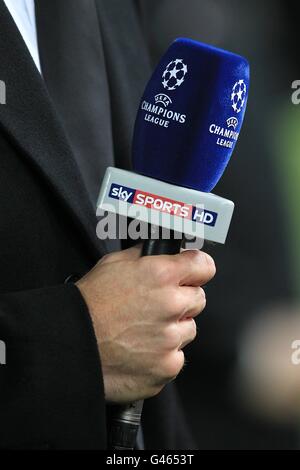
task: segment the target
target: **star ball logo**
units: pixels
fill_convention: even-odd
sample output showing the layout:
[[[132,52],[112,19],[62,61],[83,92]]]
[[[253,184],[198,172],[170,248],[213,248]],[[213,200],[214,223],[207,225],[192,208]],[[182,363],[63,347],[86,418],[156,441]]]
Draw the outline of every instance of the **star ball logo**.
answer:
[[[181,86],[185,79],[188,70],[187,66],[183,61],[183,59],[177,59],[170,62],[163,73],[162,77],[163,79],[162,84],[167,91],[172,91]]]
[[[233,110],[237,113],[241,112],[244,106],[246,101],[247,89],[246,85],[243,79],[241,79],[234,84],[232,91],[231,98],[232,106]]]

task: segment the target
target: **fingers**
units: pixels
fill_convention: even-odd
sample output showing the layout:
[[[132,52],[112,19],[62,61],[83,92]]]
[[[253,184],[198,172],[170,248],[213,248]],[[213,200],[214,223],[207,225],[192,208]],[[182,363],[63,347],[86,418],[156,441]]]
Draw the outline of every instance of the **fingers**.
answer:
[[[195,321],[192,319],[188,319],[178,322],[178,327],[180,332],[181,338],[181,343],[179,349],[182,349],[193,341],[195,340],[197,333],[197,329]]]
[[[172,323],[165,329],[163,339],[164,337],[164,345],[167,351],[179,351],[195,339],[197,334],[197,328],[194,319],[190,318],[191,319],[186,319]]]
[[[187,250],[177,255],[162,255],[150,257],[142,257],[139,261],[139,265],[144,278],[147,277],[148,285],[157,286],[177,285],[182,286],[200,286],[205,284],[214,277],[216,270],[213,259],[205,253],[197,250]]]
[[[156,372],[157,380],[157,385],[164,385],[171,381],[175,379],[182,369],[184,367],[185,359],[183,351],[179,350],[176,350],[161,360],[159,364]]]
[[[195,287],[204,285],[214,277],[216,270],[214,260],[206,253],[196,250],[186,250],[177,255],[164,255],[149,257],[145,257],[141,258],[142,245],[140,244],[128,249],[106,255],[100,260],[99,265],[115,262],[128,261],[139,261],[141,269],[148,278],[149,275],[149,281],[152,284],[164,285],[176,282],[177,285],[184,286],[193,286]]]
[[[175,323],[170,324],[167,328],[164,333],[165,353],[155,366],[155,374],[157,378],[157,385],[163,385],[173,380],[174,380],[184,366],[185,361],[184,352],[181,350],[195,339],[197,331],[195,322],[192,318],[188,320],[185,320]]]
[[[211,256],[201,251],[195,250],[187,250],[175,256],[178,267],[179,284],[182,286],[200,286],[204,285],[208,282],[215,276],[216,270],[214,261]]]
[[[179,288],[181,295],[183,298],[183,302],[185,303],[185,307],[182,313],[180,318],[181,320],[186,319],[194,318],[200,314],[204,310],[206,306],[206,298],[205,291],[200,287],[196,287],[184,286]]]

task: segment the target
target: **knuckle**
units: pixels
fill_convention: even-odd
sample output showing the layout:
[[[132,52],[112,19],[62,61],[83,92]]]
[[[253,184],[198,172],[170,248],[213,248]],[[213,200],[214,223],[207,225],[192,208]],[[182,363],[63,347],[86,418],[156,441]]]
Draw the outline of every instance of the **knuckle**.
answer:
[[[212,257],[206,253],[204,253],[206,262],[207,263],[208,273],[210,277],[211,278],[215,276],[216,272],[216,266],[214,261]]]
[[[202,251],[196,250],[190,250],[186,252],[185,251],[185,255],[190,257],[190,262],[192,263],[196,263],[202,267],[202,271],[205,266],[205,270],[207,278],[210,279],[214,277],[216,273],[216,268],[214,260],[210,255]]]
[[[179,316],[183,313],[186,308],[186,299],[179,289],[174,289],[176,290],[172,290],[169,294],[169,312],[175,316]]]
[[[163,285],[169,284],[171,281],[173,277],[172,273],[172,269],[170,269],[170,267],[169,263],[165,261],[157,260],[156,264],[155,262],[154,274],[158,283],[158,284]]]
[[[169,284],[172,278],[172,270],[169,263],[165,260],[157,258],[156,259],[149,257],[141,258],[141,262],[147,264],[148,272],[156,282],[156,283],[160,285],[164,285]]]
[[[174,353],[168,356],[168,357],[164,362],[162,369],[163,379],[167,382],[168,382],[176,378],[179,373],[183,367],[184,365],[184,355],[182,351],[176,351],[176,353]]]
[[[164,386],[162,385],[153,385],[150,389],[148,396],[148,398],[154,397],[159,394],[162,390]]]
[[[174,323],[172,324],[167,326],[164,331],[164,345],[166,349],[168,349],[172,350],[179,347],[181,343],[181,335],[178,326]]]
[[[190,325],[191,329],[190,336],[191,342],[195,340],[197,336],[197,329],[196,322],[193,320],[189,321],[192,323]]]
[[[111,254],[106,254],[101,258],[100,263],[102,264],[110,260],[111,258]]]
[[[179,318],[183,314],[186,309],[186,300],[182,293],[177,289],[173,289],[165,288],[160,291],[159,303],[161,307],[161,314],[167,319],[172,320]]]
[[[189,320],[188,326],[185,326],[186,330],[184,335],[183,336],[182,340],[181,349],[188,345],[189,344],[194,341],[197,335],[197,331],[196,322],[195,324],[194,320]]]
[[[198,250],[188,250],[185,252],[185,256],[187,256],[191,264],[195,264],[196,263],[197,265],[202,263],[203,265],[203,258],[204,254],[202,251]]]
[[[197,288],[193,288],[197,290],[196,291],[195,296],[191,302],[191,307],[186,310],[186,315],[184,316],[191,316],[193,317],[198,315],[205,309],[206,305],[206,298],[205,291],[200,287]]]
[[[197,259],[200,255],[201,257],[201,251],[194,249],[190,249],[192,250],[186,250],[183,252],[182,253],[184,256],[189,257],[193,260],[193,259]]]
[[[201,312],[206,307],[206,303],[207,301],[205,292],[203,288],[199,287],[198,292],[198,300],[196,308]]]
[[[116,253],[110,253],[106,254],[101,258],[100,263],[101,264],[105,264],[110,263],[114,261],[116,257]]]

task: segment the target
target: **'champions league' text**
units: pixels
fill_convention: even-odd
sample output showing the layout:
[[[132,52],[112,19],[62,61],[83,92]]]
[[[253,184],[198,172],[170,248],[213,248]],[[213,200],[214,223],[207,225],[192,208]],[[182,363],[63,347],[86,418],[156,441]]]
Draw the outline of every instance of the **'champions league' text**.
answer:
[[[141,105],[141,109],[147,112],[144,117],[145,121],[167,128],[169,125],[170,121],[179,122],[177,123],[184,124],[186,121],[186,115],[166,109],[157,105],[152,104],[144,100]]]

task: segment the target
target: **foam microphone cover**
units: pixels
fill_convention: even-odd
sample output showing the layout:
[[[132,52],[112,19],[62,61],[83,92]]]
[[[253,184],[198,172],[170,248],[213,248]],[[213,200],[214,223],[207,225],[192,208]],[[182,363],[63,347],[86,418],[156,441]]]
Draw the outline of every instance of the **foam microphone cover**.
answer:
[[[247,102],[249,86],[249,65],[246,59],[238,55],[188,39],[181,38],[174,41],[160,61],[147,85],[137,114],[133,142],[133,168],[135,172],[180,186],[206,192],[210,192],[218,182],[224,171],[232,154],[242,126]]]

